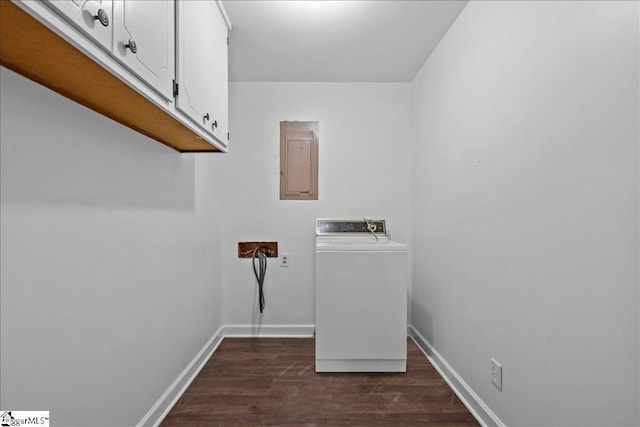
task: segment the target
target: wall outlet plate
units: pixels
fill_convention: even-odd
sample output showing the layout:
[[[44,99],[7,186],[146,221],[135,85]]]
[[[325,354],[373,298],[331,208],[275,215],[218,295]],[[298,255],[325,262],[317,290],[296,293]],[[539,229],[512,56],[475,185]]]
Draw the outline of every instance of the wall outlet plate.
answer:
[[[280,259],[280,266],[283,267],[288,267],[290,262],[290,258],[289,253],[282,253]]]
[[[491,379],[492,383],[498,390],[502,391],[502,368],[501,364],[494,359],[491,359]]]

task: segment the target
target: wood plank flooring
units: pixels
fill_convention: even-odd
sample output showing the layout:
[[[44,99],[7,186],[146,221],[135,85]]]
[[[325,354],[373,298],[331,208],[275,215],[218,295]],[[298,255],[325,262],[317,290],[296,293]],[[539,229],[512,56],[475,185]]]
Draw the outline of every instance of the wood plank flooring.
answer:
[[[406,373],[316,373],[314,369],[315,356],[314,339],[226,338],[200,373],[162,423],[161,427],[178,426],[187,427],[280,425],[285,426],[316,426],[320,425],[379,426],[425,425],[444,426],[478,426],[478,423],[412,341],[408,340],[408,368]]]

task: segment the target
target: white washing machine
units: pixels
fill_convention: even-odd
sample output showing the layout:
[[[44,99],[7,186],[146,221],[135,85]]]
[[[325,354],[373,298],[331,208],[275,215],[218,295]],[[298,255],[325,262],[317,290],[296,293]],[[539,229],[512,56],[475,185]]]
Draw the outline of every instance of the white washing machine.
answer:
[[[316,281],[315,285],[316,305],[316,372],[406,372],[408,262],[406,245],[389,240],[384,220],[368,220],[316,219]]]

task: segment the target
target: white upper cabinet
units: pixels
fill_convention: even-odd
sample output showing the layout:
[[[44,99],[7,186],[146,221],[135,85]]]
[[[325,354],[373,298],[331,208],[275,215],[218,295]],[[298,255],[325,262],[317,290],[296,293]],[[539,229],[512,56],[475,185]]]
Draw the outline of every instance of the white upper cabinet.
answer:
[[[228,35],[231,25],[220,0],[14,0],[5,2],[12,7],[3,7],[3,22],[21,22],[2,45],[3,56],[11,55],[14,69],[117,121],[180,151],[227,151],[229,143],[228,118]],[[20,10],[27,12],[34,19],[21,21]],[[38,47],[24,52],[24,44]],[[50,38],[49,29],[59,36]],[[9,20],[8,12],[16,16]]]
[[[175,71],[175,35],[174,28],[175,8],[173,2],[162,0],[114,0],[113,7],[113,44],[112,55],[166,99],[173,100],[173,82]]]
[[[53,8],[93,40],[105,49],[110,51],[112,44],[112,15],[113,9],[112,4],[112,0],[47,0],[47,4]]]
[[[183,112],[195,122],[204,128],[209,128],[211,120],[211,113],[209,109],[210,76],[208,72],[210,68],[212,29],[210,23],[212,11],[215,6],[212,2],[204,1],[178,1],[177,6],[177,72],[178,94],[176,98],[176,107]]]
[[[222,141],[228,141],[228,29],[221,10],[219,8],[214,15],[214,21],[212,26],[215,34],[211,41],[211,51],[213,55],[212,61],[211,80],[212,85],[211,96],[209,104],[213,115],[214,123],[212,124],[215,137]]]
[[[220,142],[226,146],[228,142],[228,37],[228,27],[223,13],[217,2],[178,0],[177,5],[177,69],[176,80],[178,84],[178,94],[176,98],[176,107]]]

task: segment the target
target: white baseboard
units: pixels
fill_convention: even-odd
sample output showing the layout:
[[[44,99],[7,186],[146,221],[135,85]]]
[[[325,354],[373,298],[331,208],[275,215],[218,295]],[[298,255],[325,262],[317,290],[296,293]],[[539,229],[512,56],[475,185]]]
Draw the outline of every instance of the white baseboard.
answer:
[[[224,326],[221,326],[213,335],[176,379],[162,395],[138,423],[136,427],[158,426],[163,420],[206,364],[224,338]]]
[[[224,336],[229,338],[250,337],[275,338],[310,338],[314,336],[315,329],[315,325],[311,324],[293,325],[279,325],[275,324],[257,325],[244,324],[246,325],[233,324],[224,326]]]
[[[464,380],[420,333],[411,325],[408,328],[410,337],[422,351],[432,365],[446,381],[462,402],[482,426],[487,427],[505,427],[505,425],[497,416],[480,398]]]

